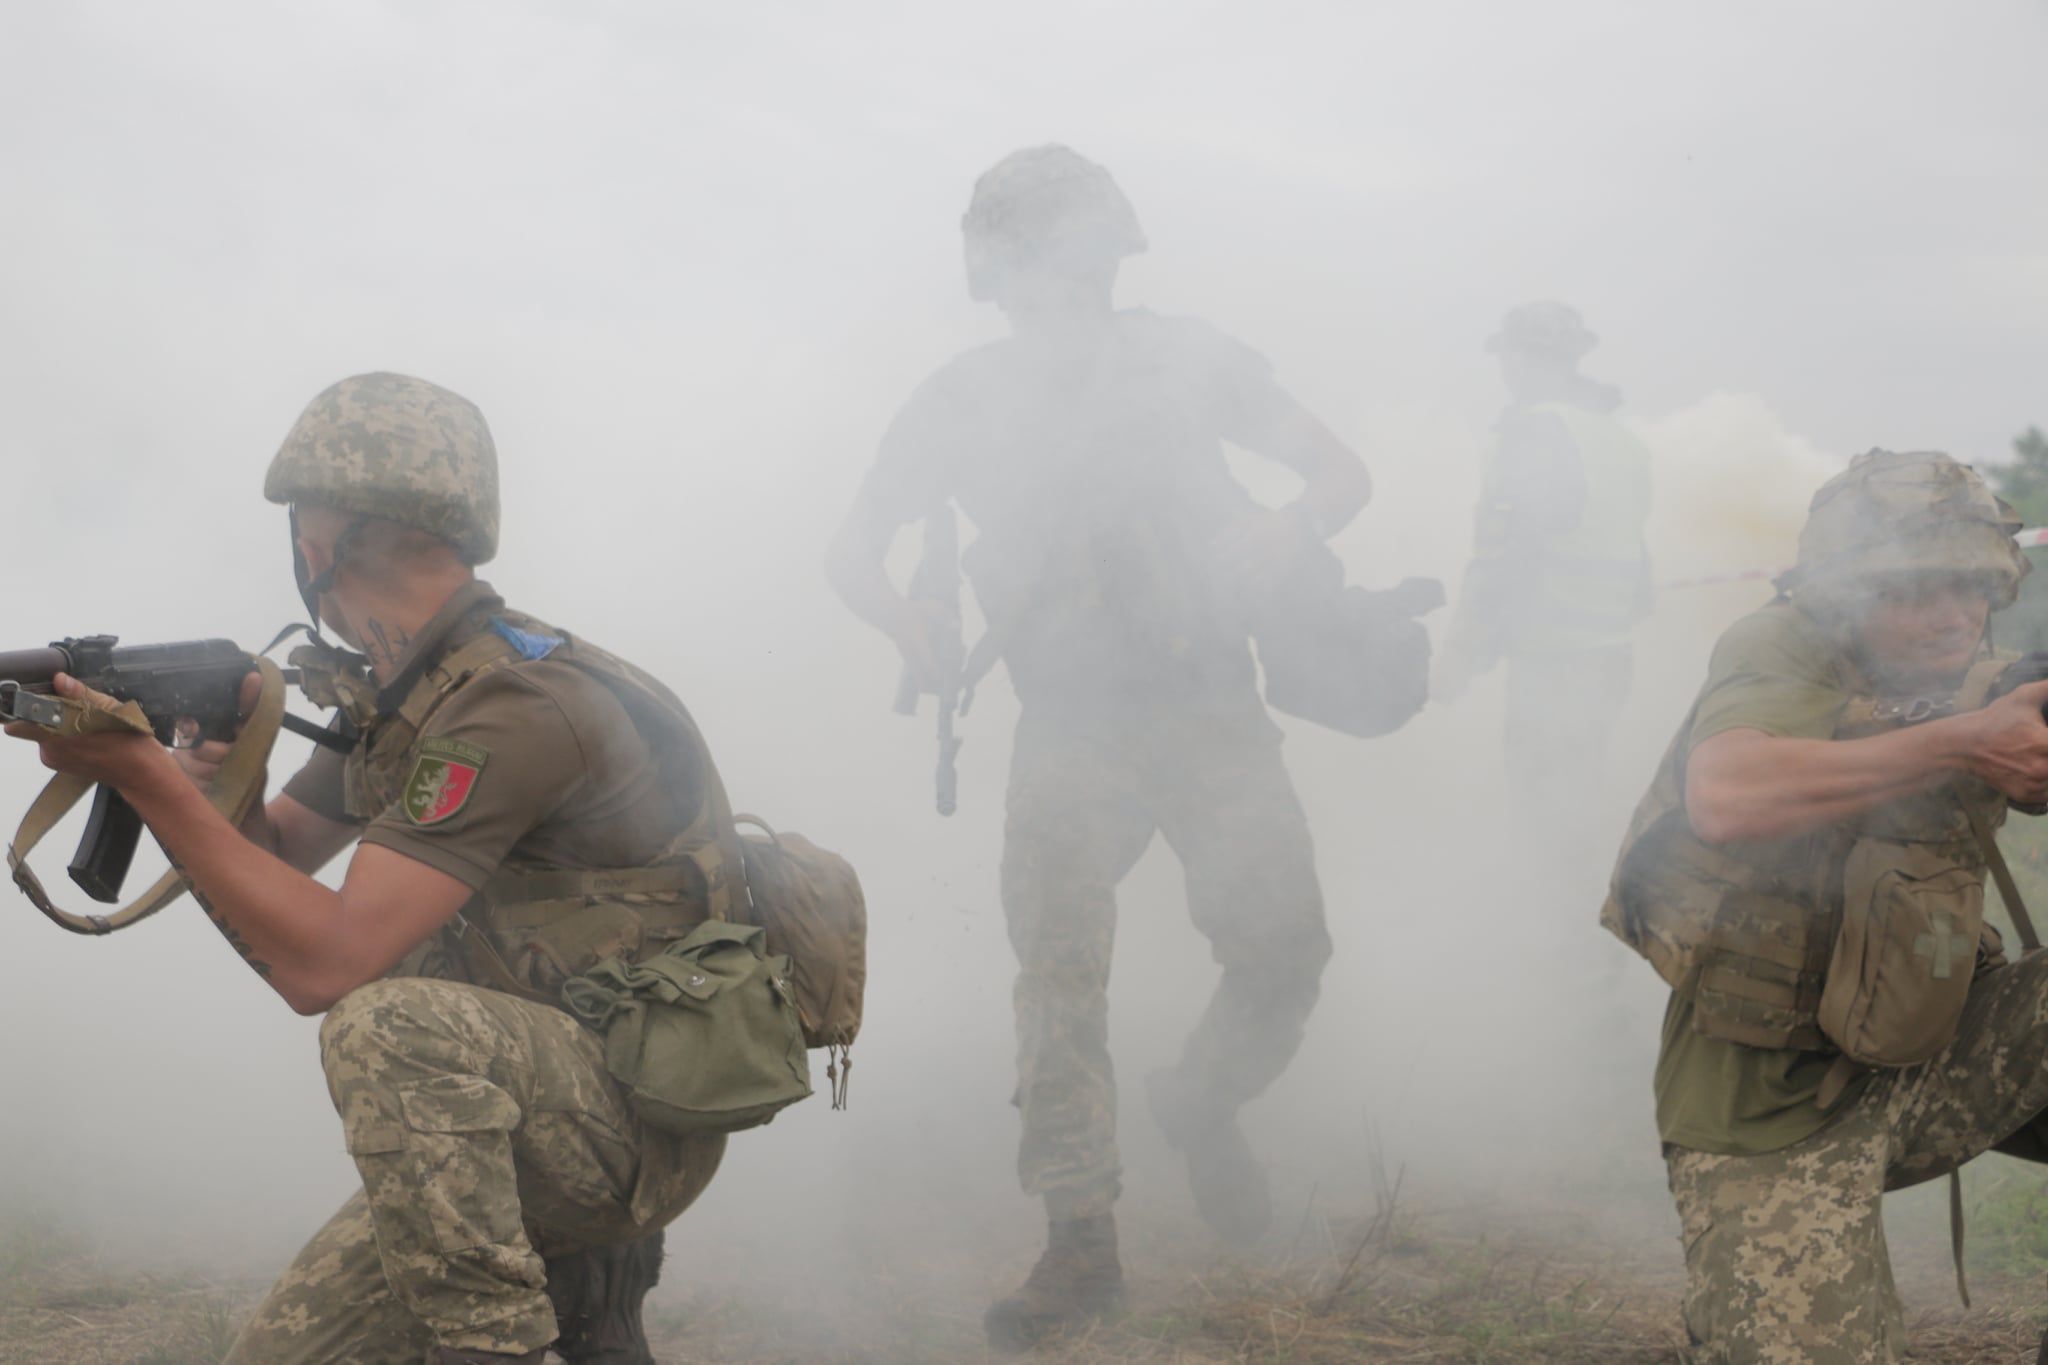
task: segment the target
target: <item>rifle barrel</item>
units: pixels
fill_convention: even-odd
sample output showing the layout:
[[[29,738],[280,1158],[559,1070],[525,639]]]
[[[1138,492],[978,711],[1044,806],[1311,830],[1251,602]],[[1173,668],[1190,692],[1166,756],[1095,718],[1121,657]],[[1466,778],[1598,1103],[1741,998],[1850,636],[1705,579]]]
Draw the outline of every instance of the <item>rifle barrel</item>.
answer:
[[[72,664],[63,650],[51,647],[0,652],[0,680],[16,682],[29,689],[47,687],[57,672],[68,670]]]

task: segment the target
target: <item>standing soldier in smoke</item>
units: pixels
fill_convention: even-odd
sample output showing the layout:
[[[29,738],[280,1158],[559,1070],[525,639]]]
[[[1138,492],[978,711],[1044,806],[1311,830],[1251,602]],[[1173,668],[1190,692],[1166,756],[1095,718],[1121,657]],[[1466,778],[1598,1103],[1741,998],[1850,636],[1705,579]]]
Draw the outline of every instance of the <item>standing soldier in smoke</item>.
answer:
[[[1646,611],[1651,589],[1643,532],[1651,495],[1650,452],[1612,415],[1620,400],[1612,388],[1579,374],[1578,364],[1598,341],[1571,307],[1540,301],[1512,309],[1487,347],[1497,356],[1510,397],[1484,477],[1475,518],[1474,553],[1436,679],[1436,695],[1447,701],[1465,692],[1472,677],[1505,658],[1508,664],[1505,745],[1509,777],[1523,810],[1553,815],[1583,810],[1587,792],[1597,789],[1612,722],[1627,694],[1631,667],[1630,630]]]
[[[883,573],[884,555],[901,525],[961,508],[979,530],[964,565],[992,629],[982,660],[1000,651],[1022,705],[1009,785],[1001,893],[1020,972],[1016,985],[1022,1188],[1045,1201],[1050,1244],[1020,1292],[993,1305],[985,1320],[993,1344],[1013,1349],[1117,1306],[1123,1294],[1112,1211],[1120,1186],[1106,999],[1118,885],[1159,831],[1184,865],[1190,912],[1223,968],[1220,985],[1176,1065],[1149,1078],[1150,1109],[1186,1163],[1199,1212],[1221,1236],[1254,1239],[1271,1219],[1267,1181],[1238,1127],[1236,1112],[1277,1078],[1297,1049],[1330,950],[1307,826],[1261,702],[1237,600],[1283,580],[1366,503],[1370,484],[1359,459],[1277,384],[1260,356],[1206,325],[1111,303],[1120,260],[1146,246],[1131,206],[1104,168],[1059,145],[1016,151],[978,179],[963,222],[969,291],[1005,312],[1013,335],[963,355],[924,382],[896,418],[828,557],[833,584],[855,612],[891,637],[926,691],[957,692],[957,619],[899,595]],[[1258,509],[1227,473],[1223,440],[1287,464],[1307,486],[1284,510]]]
[[[659,1230],[692,1203],[718,1167],[723,1136],[671,1137],[641,1122],[607,1069],[601,1040],[553,1002],[567,976],[698,923],[722,904],[722,851],[703,781],[709,758],[674,697],[630,665],[506,606],[472,571],[497,549],[500,507],[494,446],[480,411],[461,397],[415,378],[372,373],[339,382],[311,402],[269,468],[265,495],[290,506],[297,575],[309,612],[362,654],[317,644],[296,652],[310,695],[342,710],[346,755],[328,747],[236,830],[201,793],[225,745],[168,753],[144,733],[65,739],[23,724],[9,731],[41,742],[46,764],[116,788],[143,817],[230,945],[299,1013],[323,1013],[321,1061],[364,1187],[319,1231],[257,1309],[228,1358],[237,1365],[354,1361],[540,1362],[550,1343],[571,1363],[649,1363],[639,1305],[660,1264]],[[307,875],[361,840],[338,891]],[[686,891],[678,858],[708,856]],[[66,679],[59,689],[72,699],[112,704]]]
[[[2010,965],[1982,918],[1985,875],[2006,876],[1992,835],[2008,805],[2048,801],[2048,684],[2015,678],[1987,646],[1989,613],[2012,600],[2026,567],[2011,537],[2019,523],[1971,469],[1942,454],[1871,451],[1818,490],[1778,599],[1731,626],[1715,646],[1705,682],[1637,812],[1617,862],[1603,923],[1649,960],[1672,988],[1655,1075],[1656,1117],[1682,1227],[1688,1278],[1684,1317],[1702,1362],[1835,1365],[1898,1359],[1906,1347],[1879,1214],[1881,1194],[1935,1177],[1990,1149],[2048,1160],[2048,956],[2031,952]],[[2014,918],[2028,947],[2033,937],[2022,910]]]

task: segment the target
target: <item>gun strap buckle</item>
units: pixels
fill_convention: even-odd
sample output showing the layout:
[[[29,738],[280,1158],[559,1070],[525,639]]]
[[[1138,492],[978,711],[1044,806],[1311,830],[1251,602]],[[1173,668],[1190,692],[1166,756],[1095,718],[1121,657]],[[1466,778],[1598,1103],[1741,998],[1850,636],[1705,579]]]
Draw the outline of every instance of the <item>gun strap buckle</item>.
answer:
[[[1919,696],[1879,700],[1872,708],[1872,719],[1911,726],[1951,714],[1956,710],[1956,698],[1952,695],[1940,696]]]

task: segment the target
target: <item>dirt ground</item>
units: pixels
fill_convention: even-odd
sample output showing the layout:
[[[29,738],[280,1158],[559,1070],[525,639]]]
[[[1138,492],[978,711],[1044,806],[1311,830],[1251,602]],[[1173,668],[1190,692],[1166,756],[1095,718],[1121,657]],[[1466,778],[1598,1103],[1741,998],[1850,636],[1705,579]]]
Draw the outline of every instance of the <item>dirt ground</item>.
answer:
[[[1038,1361],[1098,1365],[1114,1362],[1428,1362],[1680,1362],[1680,1261],[1669,1237],[1559,1211],[1412,1207],[1397,1196],[1363,1217],[1305,1217],[1290,1239],[1276,1235],[1256,1258],[1225,1258],[1178,1228],[1135,1226],[1125,1240],[1133,1290],[1129,1316],[1035,1353]],[[978,1322],[987,1293],[1020,1279],[1030,1260],[932,1266],[885,1254],[830,1289],[785,1279],[710,1280],[685,1250],[649,1303],[663,1361],[731,1365],[936,1365],[987,1360]],[[262,1286],[183,1274],[121,1272],[56,1236],[16,1236],[0,1258],[0,1362],[77,1365],[214,1365]],[[1894,1238],[1900,1283],[1911,1306],[1914,1361],[2028,1363],[2035,1359],[2043,1300],[2039,1279],[1973,1263],[1974,1309],[1956,1304],[1944,1245],[1930,1218],[1917,1216],[1910,1236]]]

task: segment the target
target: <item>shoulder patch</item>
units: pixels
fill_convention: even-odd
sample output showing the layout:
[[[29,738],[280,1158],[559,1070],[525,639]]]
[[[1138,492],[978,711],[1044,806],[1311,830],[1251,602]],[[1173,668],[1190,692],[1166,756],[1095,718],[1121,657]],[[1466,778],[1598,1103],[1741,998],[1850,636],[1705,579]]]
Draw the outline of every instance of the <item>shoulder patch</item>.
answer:
[[[444,822],[462,809],[471,795],[490,754],[483,746],[444,737],[429,737],[422,742],[420,752],[401,792],[400,802],[409,821],[416,826],[428,826]]]
[[[530,662],[545,659],[564,642],[559,636],[523,630],[511,625],[501,618],[494,617],[490,620],[493,630],[516,650],[524,661]]]

